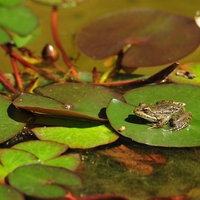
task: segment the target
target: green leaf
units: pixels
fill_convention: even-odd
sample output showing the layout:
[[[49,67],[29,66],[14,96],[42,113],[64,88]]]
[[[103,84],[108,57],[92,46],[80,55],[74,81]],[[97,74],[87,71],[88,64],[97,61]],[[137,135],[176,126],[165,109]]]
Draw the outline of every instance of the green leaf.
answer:
[[[34,165],[27,165],[16,169],[15,171],[8,175],[8,181],[10,185],[16,188],[27,195],[39,198],[53,198],[64,197],[66,193],[66,189],[73,186],[79,186],[83,183],[80,177],[74,173],[66,169],[62,168],[55,167],[36,164]]]
[[[200,63],[198,62],[190,62],[192,63],[188,63],[182,64],[176,69],[168,76],[169,80],[175,83],[188,84],[196,85],[200,86]],[[189,74],[196,76],[193,78],[189,78]],[[181,73],[180,73],[180,69],[183,72]],[[179,72],[179,75],[176,74],[178,74]],[[181,74],[183,75],[180,75]]]
[[[36,92],[43,96],[28,94],[22,94],[13,102],[15,106],[29,110],[38,112],[42,113],[66,116],[76,117],[97,120],[101,120],[105,121],[106,119],[105,109],[109,101],[113,98],[124,100],[122,95],[112,90],[102,86],[94,85],[90,84],[70,83],[63,84],[56,84],[34,89]]]
[[[200,88],[196,86],[186,85],[182,85],[166,84],[168,85],[163,85],[144,87],[127,92],[124,96],[127,102],[127,103],[122,102],[115,99],[111,101],[107,108],[107,115],[110,123],[112,127],[122,135],[131,139],[137,142],[155,146],[172,147],[189,147],[200,146],[200,131],[199,133],[200,125],[200,106],[199,102],[200,92]],[[191,111],[193,117],[188,127],[176,132],[174,131],[167,131],[169,125],[164,127],[160,128],[149,129],[148,122],[134,115],[133,111],[136,105],[140,103],[153,104],[160,100],[171,100],[178,101],[186,103],[186,111]]]
[[[21,150],[11,149],[0,149],[0,164],[1,162],[0,169],[0,182],[3,183],[4,181],[5,176],[7,176],[7,174],[11,172],[16,168],[22,165],[28,165],[26,164],[36,163],[38,162],[38,158],[34,156],[34,155],[27,152]]]
[[[1,126],[0,143],[2,143],[6,141],[14,136],[22,130],[25,125],[25,122],[28,120],[29,116],[13,106],[9,100],[1,96],[0,97],[0,110]]]
[[[77,127],[70,128],[64,127],[40,127],[32,129],[32,130],[38,139],[43,140],[49,140],[58,142],[63,143],[67,145],[71,148],[75,148],[84,149],[91,148],[102,145],[111,143],[117,140],[118,136],[105,125],[98,125],[100,126],[88,127]]]
[[[0,30],[0,44],[2,44],[6,43],[10,41],[10,37],[6,32],[1,29]]]
[[[28,142],[23,142],[13,146],[12,148],[17,149],[24,150],[28,152],[33,154],[39,158],[41,162],[43,162],[50,159],[54,158],[60,155],[66,151],[68,147],[66,147],[68,146],[57,142],[49,141],[26,141]]]
[[[20,35],[24,36],[28,34],[36,28],[38,23],[37,18],[32,14],[28,8],[24,7],[20,6],[22,7],[5,8],[7,7],[0,7],[0,25],[6,29],[8,29]]]
[[[15,6],[23,2],[25,0],[0,0],[0,5],[5,6]]]
[[[27,36],[14,35],[13,40],[15,44],[18,48],[25,46],[30,43],[34,40],[39,36],[41,31],[39,30],[41,29],[38,29],[34,30],[31,34],[25,35]]]
[[[66,154],[68,155],[63,155],[56,158],[45,161],[44,164],[52,166],[61,167],[71,170],[76,170],[80,164],[80,158],[79,154]]]
[[[24,200],[24,196],[18,191],[12,187],[11,187],[7,185],[1,185],[0,183],[0,190],[1,200]]]

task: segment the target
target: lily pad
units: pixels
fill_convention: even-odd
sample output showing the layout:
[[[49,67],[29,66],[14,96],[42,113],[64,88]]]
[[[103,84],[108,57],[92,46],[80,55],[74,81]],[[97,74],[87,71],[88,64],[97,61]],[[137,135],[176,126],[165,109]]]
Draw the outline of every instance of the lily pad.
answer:
[[[10,185],[16,188],[20,191],[29,196],[31,196],[39,198],[48,198],[46,199],[54,198],[63,197],[67,194],[66,189],[69,189],[69,187],[79,186],[83,183],[80,177],[74,173],[68,170],[63,168],[35,164],[33,165],[28,165],[17,168],[15,171],[8,175],[8,181]]]
[[[117,140],[118,139],[118,135],[117,135],[105,125],[98,125],[100,126],[88,127],[77,127],[70,128],[66,127],[40,127],[32,129],[32,130],[38,139],[43,140],[49,140],[58,142],[63,143],[67,145],[71,148],[85,149],[107,144],[111,143]]]
[[[184,16],[176,15],[148,8],[137,8],[135,9],[127,10],[120,12],[106,15],[94,21],[82,28],[76,36],[76,43],[79,49],[89,56],[97,60],[106,58],[110,56],[118,54],[125,46],[127,49],[124,53],[121,63],[124,69],[151,66],[155,66],[173,62],[187,55],[196,49],[200,43],[200,30],[194,20]]]
[[[175,83],[189,84],[196,85],[200,86],[200,63],[198,62],[190,62],[192,63],[188,63],[182,64],[169,75],[168,78],[171,81]]]
[[[61,167],[68,169],[73,171],[77,169],[80,164],[81,161],[80,158],[79,154],[65,154],[67,155],[63,155],[56,158],[45,161],[44,164],[52,166]]]
[[[34,91],[42,96],[30,94],[22,94],[13,102],[15,106],[29,110],[49,114],[74,117],[84,118],[96,120],[101,120],[106,121],[105,109],[109,101],[113,98],[121,99],[123,102],[124,98],[120,94],[112,90],[102,86],[94,85],[90,84],[70,83],[64,84],[56,84],[43,87],[37,89]]]
[[[146,144],[154,146],[173,147],[189,147],[200,146],[200,111],[199,113],[200,106],[199,102],[200,92],[200,88],[196,86],[188,85],[183,85],[167,84],[163,85],[144,87],[127,92],[124,96],[127,102],[125,103],[115,99],[111,101],[107,108],[107,115],[111,125],[120,134],[137,142]],[[133,111],[138,103],[153,104],[160,100],[171,100],[178,101],[186,103],[186,111],[190,111],[192,114],[192,120],[189,125],[189,126],[177,132],[168,130],[170,127],[167,125],[161,128],[149,128],[147,121],[141,118],[134,115]]]
[[[57,142],[49,141],[26,141],[28,142],[23,142],[13,146],[12,148],[16,149],[20,149],[28,152],[33,154],[39,158],[41,162],[43,162],[50,159],[54,158],[60,155],[66,151],[68,147],[66,147],[68,146]]]
[[[0,0],[0,5],[5,6],[15,6],[23,2],[25,0],[5,0],[7,1],[3,0]]]
[[[11,187],[7,185],[0,185],[0,189],[1,199],[4,200],[14,200],[12,199],[19,200],[23,200],[25,199],[23,195],[18,191],[12,187]]]
[[[0,164],[1,162],[0,169],[0,182],[2,183],[4,182],[4,178],[8,175],[7,174],[11,172],[18,167],[22,165],[32,164],[33,163],[37,163],[39,159],[32,154],[21,150],[11,149],[0,149]]]
[[[0,143],[2,143],[8,140],[14,136],[22,130],[26,123],[29,117],[30,116],[22,112],[14,107],[9,100],[1,96],[0,97],[0,110],[1,126]]]
[[[1,29],[0,30],[0,44],[8,43],[10,41],[10,37],[6,32]]]
[[[0,7],[0,25],[4,28],[14,32],[22,36],[24,36],[28,34],[36,28],[38,23],[37,18],[31,12],[28,8],[21,6],[17,7],[11,7],[13,8],[7,7]]]

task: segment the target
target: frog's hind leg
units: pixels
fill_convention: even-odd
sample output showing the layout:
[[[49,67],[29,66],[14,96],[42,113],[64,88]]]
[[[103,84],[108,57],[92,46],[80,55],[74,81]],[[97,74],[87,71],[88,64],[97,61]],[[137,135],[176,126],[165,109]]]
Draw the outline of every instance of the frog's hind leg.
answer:
[[[183,129],[188,126],[191,120],[192,120],[192,116],[191,112],[184,112],[182,113],[180,115],[180,113],[174,116],[170,121],[170,123],[172,127],[172,128],[168,130],[170,131],[178,131]]]

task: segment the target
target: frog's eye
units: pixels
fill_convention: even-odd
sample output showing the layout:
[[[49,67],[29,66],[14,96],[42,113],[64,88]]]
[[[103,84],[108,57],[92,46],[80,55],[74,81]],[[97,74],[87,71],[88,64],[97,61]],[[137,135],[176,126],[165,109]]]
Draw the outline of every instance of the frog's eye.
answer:
[[[152,110],[148,107],[144,107],[143,110],[145,113],[148,113]]]

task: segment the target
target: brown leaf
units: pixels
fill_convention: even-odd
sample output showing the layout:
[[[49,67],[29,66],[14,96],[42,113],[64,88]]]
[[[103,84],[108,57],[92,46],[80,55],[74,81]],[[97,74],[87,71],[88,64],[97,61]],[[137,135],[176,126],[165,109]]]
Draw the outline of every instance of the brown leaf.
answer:
[[[151,165],[158,164],[165,164],[167,161],[167,159],[163,156],[159,154],[153,154],[155,153],[149,154],[140,154],[133,150],[126,147],[127,146],[121,145],[120,146],[109,149],[98,151],[102,154],[113,157],[113,158],[119,162],[124,164],[128,169],[138,174],[147,175],[151,174],[153,171],[153,166]]]

